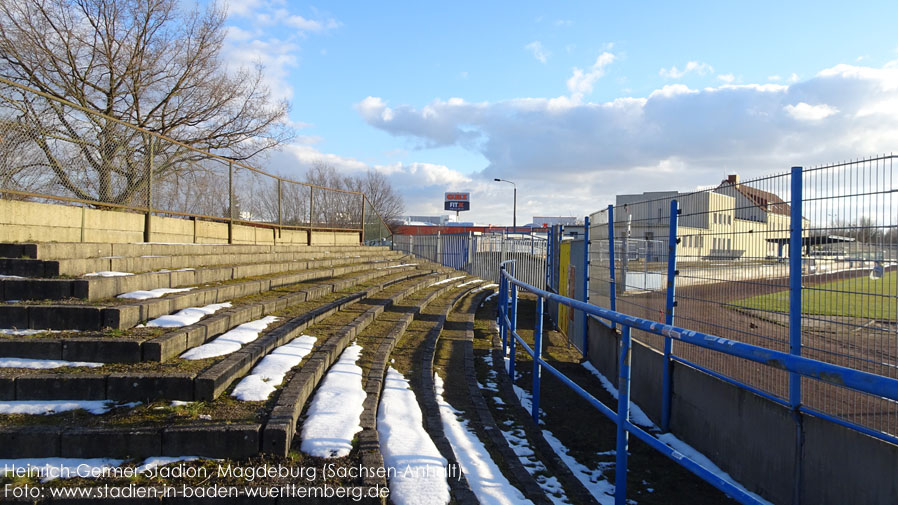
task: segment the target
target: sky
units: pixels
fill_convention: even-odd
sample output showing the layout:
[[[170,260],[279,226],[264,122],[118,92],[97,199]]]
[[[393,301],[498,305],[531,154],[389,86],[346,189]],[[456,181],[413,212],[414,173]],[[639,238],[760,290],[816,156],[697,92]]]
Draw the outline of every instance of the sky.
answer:
[[[493,178],[511,180],[517,187],[517,224],[530,223],[534,216],[585,216],[614,202],[614,194],[669,190],[687,191],[716,184],[734,172],[744,180],[788,171],[791,166],[814,166],[894,152],[898,142],[898,38],[892,23],[898,16],[898,2],[602,2],[290,2],[279,0],[229,0],[224,59],[231,66],[263,64],[272,95],[289,100],[297,138],[259,164],[269,171],[301,180],[310,165],[323,161],[349,176],[372,170],[383,172],[404,198],[407,215],[442,215],[444,191],[471,191],[471,209],[459,219],[484,224],[511,225],[513,188]]]

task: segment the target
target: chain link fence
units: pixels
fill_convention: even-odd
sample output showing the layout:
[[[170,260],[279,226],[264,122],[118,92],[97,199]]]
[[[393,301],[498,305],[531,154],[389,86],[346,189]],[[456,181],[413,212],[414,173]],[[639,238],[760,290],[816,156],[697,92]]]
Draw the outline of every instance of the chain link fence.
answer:
[[[160,215],[242,223],[275,228],[359,232],[366,242],[386,242],[390,235],[388,227],[361,193],[320,187],[272,175],[246,164],[188,146],[168,138],[0,78],[0,198],[109,208]]]

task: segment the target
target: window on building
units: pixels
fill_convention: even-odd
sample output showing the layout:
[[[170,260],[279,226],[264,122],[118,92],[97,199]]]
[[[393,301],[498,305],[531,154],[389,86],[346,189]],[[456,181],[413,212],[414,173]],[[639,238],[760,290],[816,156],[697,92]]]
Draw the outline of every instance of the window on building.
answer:
[[[718,214],[716,213],[714,213],[713,218],[714,224],[718,224]]]
[[[727,239],[727,250],[731,250],[732,249],[731,244],[731,239]]]
[[[732,215],[728,215],[727,218],[727,223],[728,225],[732,225]]]

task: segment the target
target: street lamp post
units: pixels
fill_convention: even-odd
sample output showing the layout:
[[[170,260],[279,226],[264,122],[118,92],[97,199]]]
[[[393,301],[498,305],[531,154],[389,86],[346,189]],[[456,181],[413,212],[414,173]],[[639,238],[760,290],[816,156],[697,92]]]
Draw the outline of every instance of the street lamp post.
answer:
[[[494,181],[499,182],[506,182],[512,184],[514,188],[513,213],[513,228],[516,233],[516,186],[514,182],[502,179],[496,178],[495,177]]]

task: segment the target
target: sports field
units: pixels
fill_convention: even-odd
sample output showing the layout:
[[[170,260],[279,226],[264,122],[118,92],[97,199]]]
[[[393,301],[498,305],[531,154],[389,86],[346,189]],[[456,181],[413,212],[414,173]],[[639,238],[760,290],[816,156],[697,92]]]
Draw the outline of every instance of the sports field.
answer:
[[[890,321],[898,321],[898,271],[892,270],[879,279],[872,279],[868,276],[862,276],[814,285],[804,281],[802,301],[802,314],[852,317]],[[789,290],[746,298],[730,302],[733,306],[787,313],[789,309]]]

